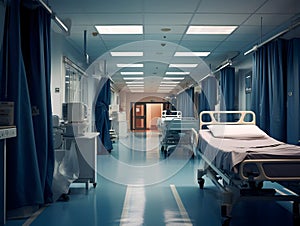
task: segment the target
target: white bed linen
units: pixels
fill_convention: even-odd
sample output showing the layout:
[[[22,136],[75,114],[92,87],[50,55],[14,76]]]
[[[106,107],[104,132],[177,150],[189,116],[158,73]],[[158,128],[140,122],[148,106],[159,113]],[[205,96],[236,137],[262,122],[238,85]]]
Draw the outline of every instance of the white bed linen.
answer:
[[[198,146],[202,154],[217,167],[221,169],[232,171],[234,167],[244,160],[247,159],[281,159],[300,158],[300,146],[286,144],[282,142],[276,140],[268,136],[259,138],[247,139],[241,139],[219,138],[213,136],[209,130],[199,130],[199,142]]]

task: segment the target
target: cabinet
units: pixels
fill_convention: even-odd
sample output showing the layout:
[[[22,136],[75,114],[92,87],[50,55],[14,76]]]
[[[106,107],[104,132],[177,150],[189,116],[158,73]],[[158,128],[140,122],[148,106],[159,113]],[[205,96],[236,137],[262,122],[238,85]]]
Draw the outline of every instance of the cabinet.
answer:
[[[87,183],[86,184],[86,188],[88,188],[88,183],[92,183],[95,188],[97,184],[97,140],[99,133],[86,133],[82,136],[75,137],[76,143],[78,160],[79,164],[79,177],[75,182]]]
[[[128,125],[127,127],[128,122],[126,121],[112,121],[112,126],[113,128],[116,132],[119,138],[120,137],[127,137],[128,135]]]

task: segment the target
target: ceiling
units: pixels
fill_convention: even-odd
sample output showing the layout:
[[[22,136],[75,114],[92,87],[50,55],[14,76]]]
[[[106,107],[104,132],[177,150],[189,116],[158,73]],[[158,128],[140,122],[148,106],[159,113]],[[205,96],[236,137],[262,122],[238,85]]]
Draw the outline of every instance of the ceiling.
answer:
[[[49,0],[48,4],[60,19],[71,21],[70,32],[65,38],[82,54],[86,51],[89,56],[89,73],[96,74],[103,69],[112,79],[115,85],[119,90],[128,88],[120,72],[129,71],[142,71],[144,79],[144,92],[162,92],[158,89],[165,73],[179,71],[190,72],[190,75],[186,75],[174,89],[166,91],[175,93],[197,82],[206,75],[220,66],[227,60],[232,60],[233,66],[240,68],[249,66],[242,63],[251,58],[251,54],[244,56],[244,52],[250,49],[256,44],[266,40],[292,24],[300,17],[300,4],[298,0],[189,0],[80,0]],[[228,35],[205,35],[185,34],[189,25],[237,25],[237,29]],[[132,35],[102,35],[96,32],[95,25],[143,25],[143,34]],[[211,53],[206,57],[174,57],[175,51],[208,51]],[[144,55],[140,57],[112,57],[109,51],[143,51]],[[170,68],[169,63],[195,63],[199,65],[195,68]],[[134,63],[144,63],[144,68],[116,68],[117,63],[129,64]],[[289,37],[300,37],[298,29],[294,29],[288,33]],[[84,48],[84,31],[86,31],[86,48]],[[171,30],[165,32],[164,27]]]

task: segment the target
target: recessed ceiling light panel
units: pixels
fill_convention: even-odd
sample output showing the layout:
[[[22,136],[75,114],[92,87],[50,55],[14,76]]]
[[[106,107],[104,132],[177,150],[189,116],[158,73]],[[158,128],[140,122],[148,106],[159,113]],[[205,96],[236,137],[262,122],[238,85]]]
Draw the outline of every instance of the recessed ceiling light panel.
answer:
[[[124,80],[144,80],[144,77],[123,77]]]
[[[142,75],[145,73],[143,72],[120,72],[122,76],[123,75]]]
[[[167,72],[164,74],[169,75],[188,75],[191,73],[189,72],[182,72],[178,71],[180,72]]]
[[[230,34],[238,27],[236,26],[189,26],[188,30],[187,30],[186,34]]]
[[[177,84],[160,84],[160,87],[173,87],[177,86]]]
[[[117,64],[117,67],[121,68],[132,67],[144,67],[144,65],[142,64]]]
[[[178,68],[194,68],[198,66],[198,64],[169,64],[170,69],[171,68],[175,68],[173,67]]]
[[[127,84],[128,87],[144,87],[144,84]]]
[[[126,82],[126,84],[144,84],[144,81],[129,81],[131,82]]]
[[[130,56],[134,57],[143,56],[143,52],[110,52],[111,56],[121,57],[125,56],[123,57],[130,57]]]
[[[189,56],[194,56],[205,57],[209,55],[211,53],[209,52],[176,52],[174,56],[178,56],[182,57]]]
[[[177,84],[181,82],[178,81],[162,81],[161,84]]]
[[[184,77],[163,77],[163,80],[184,80]]]
[[[143,34],[143,26],[141,25],[96,25],[95,27],[97,30],[99,34]]]

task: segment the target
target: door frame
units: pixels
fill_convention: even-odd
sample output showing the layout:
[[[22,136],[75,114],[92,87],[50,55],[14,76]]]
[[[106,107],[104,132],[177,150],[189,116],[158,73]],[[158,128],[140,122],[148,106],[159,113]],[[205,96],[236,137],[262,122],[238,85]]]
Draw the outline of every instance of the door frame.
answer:
[[[153,102],[147,101],[149,102],[131,102],[130,105],[130,130],[146,130],[147,128],[146,129],[147,121],[146,123],[147,115],[147,104],[163,104],[163,109],[164,111],[167,107],[172,105],[170,102],[166,101],[162,102],[164,101]],[[144,128],[142,128],[136,129],[135,126],[135,107],[136,104],[141,105],[145,105],[145,112],[144,116],[143,116],[145,120],[144,121]]]

